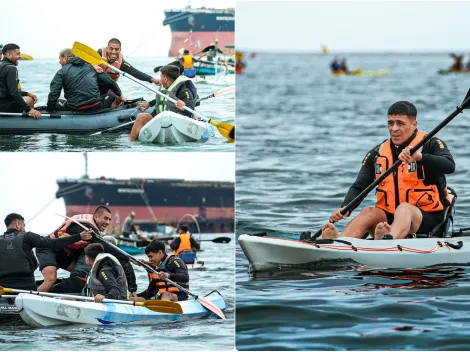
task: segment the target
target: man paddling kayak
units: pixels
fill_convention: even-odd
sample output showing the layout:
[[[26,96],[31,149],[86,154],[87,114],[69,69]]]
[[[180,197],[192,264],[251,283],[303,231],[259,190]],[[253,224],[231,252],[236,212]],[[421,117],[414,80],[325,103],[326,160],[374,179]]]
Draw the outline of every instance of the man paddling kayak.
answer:
[[[396,239],[404,238],[411,233],[428,234],[444,220],[444,209],[448,204],[445,174],[452,174],[455,170],[455,164],[452,155],[443,141],[435,137],[431,138],[421,149],[410,155],[410,149],[425,137],[426,133],[417,129],[418,123],[416,119],[418,109],[408,101],[400,101],[393,104],[388,111],[388,127],[391,138],[378,145],[368,152],[364,159],[356,180],[349,190],[340,209],[336,210],[330,217],[330,222],[324,225],[322,231],[322,238],[334,238],[338,237],[338,232],[332,223],[348,217],[350,213],[343,215],[339,212],[358,195],[378,178],[397,160],[401,160],[402,164],[378,186],[375,207],[365,207],[346,227],[342,233],[343,237],[351,237],[362,238],[366,232],[373,234],[375,239],[392,238]]]

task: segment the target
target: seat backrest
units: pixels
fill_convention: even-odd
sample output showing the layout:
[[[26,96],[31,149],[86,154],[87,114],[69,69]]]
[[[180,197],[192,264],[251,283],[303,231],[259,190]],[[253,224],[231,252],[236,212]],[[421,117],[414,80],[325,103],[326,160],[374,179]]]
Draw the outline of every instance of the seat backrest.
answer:
[[[457,199],[457,195],[454,189],[448,186],[447,189],[447,198],[449,205],[444,208],[444,220],[439,224],[435,226],[433,230],[429,233],[429,237],[446,237],[450,229],[453,224],[453,216],[455,213],[455,204]]]

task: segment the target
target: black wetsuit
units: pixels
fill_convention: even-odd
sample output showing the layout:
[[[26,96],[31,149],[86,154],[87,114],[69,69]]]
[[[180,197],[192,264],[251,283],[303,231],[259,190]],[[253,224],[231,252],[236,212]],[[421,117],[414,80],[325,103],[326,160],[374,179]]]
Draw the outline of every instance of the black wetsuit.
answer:
[[[165,272],[170,273],[170,280],[179,284],[184,287],[184,283],[189,282],[189,275],[188,270],[185,264],[179,257],[174,256],[166,262],[165,269],[158,268],[157,271],[161,271]],[[161,280],[151,279],[148,288],[136,296],[140,297],[144,297],[146,300],[151,299],[158,294],[158,289],[156,283]],[[175,293],[177,296],[179,301],[188,300],[188,294],[184,292],[180,291]],[[167,258],[166,256],[161,260],[163,261]]]
[[[440,195],[441,203],[448,204],[445,195],[446,179],[445,174],[452,174],[455,170],[455,164],[452,155],[444,142],[434,136],[423,146],[422,151],[423,159],[418,163],[418,171],[421,165],[424,169],[425,177],[423,181],[425,185],[437,185]],[[363,160],[362,165],[356,180],[350,188],[346,195],[341,207],[345,206],[349,203],[366,188],[375,181],[375,161],[378,151],[379,145],[368,152]],[[425,234],[430,232],[438,223],[442,221],[444,216],[443,211],[431,212],[423,212],[423,220],[420,229],[416,232]],[[393,157],[395,163],[400,153],[408,144],[396,148],[392,143]],[[393,221],[393,214],[387,213],[387,220],[390,225]],[[414,138],[413,134],[410,140]],[[359,206],[359,202],[355,207]]]
[[[5,57],[0,63],[0,112],[6,112],[21,113],[24,111],[29,112],[31,108],[22,97],[27,96],[28,92],[18,90],[18,71],[15,65]]]

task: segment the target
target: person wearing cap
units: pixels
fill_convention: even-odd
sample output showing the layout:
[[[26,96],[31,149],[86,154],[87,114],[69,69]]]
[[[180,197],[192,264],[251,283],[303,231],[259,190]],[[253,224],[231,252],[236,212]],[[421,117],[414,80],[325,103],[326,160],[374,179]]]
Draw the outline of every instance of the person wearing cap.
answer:
[[[115,67],[120,70],[130,75],[139,80],[160,85],[160,81],[156,78],[154,78],[138,70],[132,66],[125,60],[121,51],[121,44],[120,40],[116,38],[109,39],[108,46],[97,50],[97,51],[102,57],[111,67],[107,67],[103,66],[102,69],[105,69],[108,74],[116,81],[118,80],[120,76],[119,73],[112,71],[112,67]],[[102,66],[95,66],[95,70],[96,69]]]
[[[138,234],[138,230],[136,228],[134,221],[135,216],[135,212],[131,211],[124,221],[122,229],[121,234],[124,237],[129,238],[129,236],[132,232],[136,234],[137,235]]]
[[[193,118],[191,112],[184,110],[185,105],[190,109],[194,109],[196,105],[197,95],[195,96],[191,88],[194,84],[190,79],[182,74],[179,66],[173,65],[166,65],[161,70],[161,76],[160,80],[162,84],[159,90],[162,93],[169,96],[178,102],[175,104],[160,95],[148,103],[139,104],[137,108],[149,109],[149,106],[155,107],[150,114],[148,113],[142,113],[138,115],[131,132],[130,137],[130,141],[137,140],[141,129],[146,124],[154,117],[160,113],[167,110],[186,116],[189,118]]]
[[[12,213],[7,215],[4,220],[7,230],[4,234],[0,236],[0,255],[2,259],[0,262],[0,285],[9,288],[31,290],[36,290],[36,285],[34,272],[38,266],[38,262],[32,251],[33,248],[40,248],[61,249],[78,241],[87,241],[91,239],[92,235],[90,231],[81,231],[70,237],[54,239],[41,236],[32,232],[26,231],[24,218],[20,214]]]
[[[225,54],[222,50],[217,47],[218,41],[216,38],[212,43],[201,51],[195,54],[196,55],[203,53],[207,53],[205,55],[201,55],[201,57],[207,56],[207,61],[214,61],[214,60],[218,53],[225,55],[223,54]]]
[[[31,115],[36,119],[40,118],[41,114],[38,110],[34,109],[34,104],[36,104],[38,100],[36,95],[21,89],[19,84],[18,71],[16,67],[20,58],[20,47],[15,44],[11,43],[5,45],[2,50],[3,58],[0,62],[0,112],[22,113],[25,112]]]

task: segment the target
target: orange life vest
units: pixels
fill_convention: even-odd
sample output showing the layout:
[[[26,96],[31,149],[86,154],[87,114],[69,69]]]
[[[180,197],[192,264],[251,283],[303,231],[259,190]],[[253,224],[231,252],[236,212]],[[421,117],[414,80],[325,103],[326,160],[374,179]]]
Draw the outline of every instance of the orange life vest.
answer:
[[[166,281],[159,279],[158,275],[154,273],[148,273],[149,279],[150,280],[155,280],[156,288],[158,289],[158,293],[161,295],[165,292],[169,292],[176,293],[181,291],[177,288],[178,287],[173,286]],[[157,268],[157,271],[168,272],[166,265],[171,258],[176,257],[172,255],[173,256],[167,256],[163,262],[161,262]],[[184,288],[188,290],[189,290],[189,282],[175,282]]]
[[[89,228],[91,225],[97,231],[98,227],[94,221],[92,214],[79,214],[71,217],[73,219],[85,225],[84,226]],[[61,226],[48,236],[51,238],[59,238],[68,236],[72,236],[66,232],[69,226],[74,223],[71,219],[67,219]],[[73,251],[84,248],[90,243],[86,241],[81,240],[65,247],[65,249],[73,250]]]
[[[180,235],[180,244],[178,248],[174,252],[175,255],[177,255],[181,252],[185,250],[192,250],[190,238],[190,235],[186,233],[184,233]]]
[[[117,67],[115,68],[120,69],[123,62],[124,61],[122,53],[121,54],[120,52],[118,57],[113,63],[109,63],[108,60],[107,48],[102,48],[102,58],[112,66]],[[120,76],[118,73],[114,73],[111,68],[108,67],[105,72],[108,73],[114,81],[118,80]]]
[[[183,65],[185,69],[194,67],[193,66],[193,60],[191,56],[187,54],[183,56]]]
[[[389,213],[393,214],[398,205],[405,202],[415,206],[426,212],[435,212],[445,209],[440,199],[437,185],[425,185],[423,181],[425,177],[424,168],[418,165],[416,161],[406,165],[401,165],[381,183],[377,188],[375,206]],[[379,146],[378,153],[375,163],[375,172],[377,180],[394,162],[390,138]],[[425,137],[426,132],[418,130],[415,138],[410,142],[409,146],[414,146]]]

